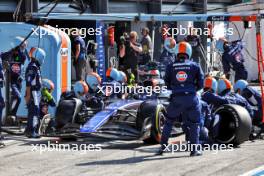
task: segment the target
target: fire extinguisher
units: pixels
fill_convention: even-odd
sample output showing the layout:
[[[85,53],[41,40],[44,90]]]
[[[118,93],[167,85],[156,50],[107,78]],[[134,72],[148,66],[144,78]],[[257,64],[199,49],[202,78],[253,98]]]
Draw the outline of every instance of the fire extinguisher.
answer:
[[[114,46],[115,39],[114,35],[115,37],[115,27],[114,26],[110,26],[108,29],[108,42],[110,46]]]

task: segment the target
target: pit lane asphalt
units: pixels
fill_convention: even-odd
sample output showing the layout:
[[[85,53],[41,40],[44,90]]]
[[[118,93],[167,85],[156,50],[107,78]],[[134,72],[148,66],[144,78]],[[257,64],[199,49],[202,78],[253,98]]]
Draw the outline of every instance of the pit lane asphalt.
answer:
[[[158,145],[145,145],[140,141],[111,141],[102,139],[88,138],[73,142],[59,142],[65,144],[98,144],[102,145],[102,151],[87,151],[87,154],[82,151],[47,151],[40,154],[40,151],[33,151],[32,144],[48,144],[49,141],[56,141],[56,138],[27,139],[23,136],[13,136],[7,135],[5,138],[6,147],[0,149],[0,176],[36,176],[40,175],[59,176],[134,176],[142,175],[147,176],[167,176],[174,175],[198,176],[213,175],[222,175],[233,176],[242,174],[260,166],[264,165],[264,140],[258,140],[254,142],[247,142],[232,151],[220,151],[216,154],[212,151],[205,151],[201,157],[189,157],[189,152],[184,152],[166,153],[162,156],[153,156],[158,149]],[[182,136],[172,140],[180,140],[185,138]]]

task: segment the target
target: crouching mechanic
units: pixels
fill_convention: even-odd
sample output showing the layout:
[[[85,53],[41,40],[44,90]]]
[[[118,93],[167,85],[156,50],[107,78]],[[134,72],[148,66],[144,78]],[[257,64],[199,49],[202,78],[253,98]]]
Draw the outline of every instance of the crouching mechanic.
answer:
[[[172,90],[171,100],[167,110],[166,118],[161,139],[161,147],[157,154],[161,155],[166,147],[173,125],[173,124],[182,113],[186,113],[183,120],[189,122],[190,136],[190,144],[195,147],[191,147],[191,152],[190,156],[198,156],[202,154],[199,148],[196,147],[199,142],[199,136],[200,128],[199,130],[201,115],[201,109],[198,97],[195,92],[199,90],[203,87],[204,76],[201,68],[194,62],[190,61],[192,50],[191,46],[186,42],[182,42],[177,45],[175,53],[177,53],[174,63],[169,64],[166,70],[165,79],[165,83],[169,90]]]
[[[54,107],[56,106],[56,103],[53,96],[52,97],[52,92],[54,89],[54,84],[51,80],[47,79],[42,79],[42,86],[41,93],[40,108],[40,119],[41,119],[46,115],[48,114],[48,110],[49,106]]]
[[[253,124],[257,126],[262,125],[262,115],[263,117],[262,108],[262,98],[260,93],[256,90],[249,86],[247,81],[243,80],[239,80],[235,83],[234,87],[234,91],[239,94],[243,96],[248,102],[252,107],[253,109]]]
[[[40,114],[40,110],[39,106],[41,95],[41,75],[40,68],[43,63],[46,56],[46,55],[45,51],[40,48],[36,48],[32,47],[29,54],[30,58],[30,62],[27,67],[26,70],[26,76],[25,74],[26,82],[26,86],[25,101],[27,105],[28,111],[28,118],[27,125],[25,133],[27,137],[32,138],[37,138],[39,137],[38,130],[38,126]]]
[[[86,100],[87,98],[86,105],[86,106],[91,108],[94,109],[102,110],[104,106],[104,104],[103,100],[101,96],[99,96],[99,87],[101,84],[101,78],[97,73],[93,72],[86,76],[86,82],[88,86],[88,94],[86,94]]]
[[[253,113],[252,108],[245,98],[244,98],[238,94],[231,92],[232,86],[231,82],[227,79],[220,79],[218,82],[218,95],[210,91],[208,91],[204,92],[202,96],[202,100],[213,106],[214,111],[215,110],[220,106],[224,104],[234,104],[239,105],[247,109],[251,117],[252,117]]]

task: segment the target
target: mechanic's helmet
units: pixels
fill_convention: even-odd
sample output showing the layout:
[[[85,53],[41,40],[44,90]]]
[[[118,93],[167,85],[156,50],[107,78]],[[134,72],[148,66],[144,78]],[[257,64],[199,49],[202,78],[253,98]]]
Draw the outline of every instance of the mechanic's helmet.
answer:
[[[192,49],[191,45],[187,42],[180,42],[175,48],[175,54],[177,55],[177,59],[180,55],[181,57],[185,55],[187,58],[184,59],[190,59],[192,55]]]
[[[209,89],[213,90],[214,93],[216,93],[218,84],[215,78],[214,78],[210,76],[209,76],[205,78],[204,81],[204,89]]]
[[[14,37],[16,38],[11,42],[11,45],[13,48],[16,47],[20,45],[20,48],[23,52],[26,48],[27,46],[27,41],[24,41],[25,38],[18,36]]]
[[[34,58],[38,61],[39,65],[42,65],[44,62],[46,55],[46,54],[44,50],[40,48],[32,47],[30,50],[29,54],[30,58]]]
[[[174,39],[170,37],[168,38],[166,38],[164,42],[164,47],[168,52],[173,53],[175,52],[176,43],[175,39]]]
[[[118,70],[114,68],[109,68],[106,73],[106,77],[109,78],[111,78],[113,80],[118,81],[119,77],[119,73],[120,74]]]
[[[224,38],[220,38],[216,41],[216,45],[215,45],[219,52],[223,53],[224,51],[224,44],[228,41]]]
[[[79,81],[74,84],[74,89],[73,87],[76,96],[79,97],[80,97],[86,94],[86,92],[87,94],[89,89],[87,85],[84,81]]]
[[[227,90],[231,90],[232,89],[232,85],[230,81],[229,80],[224,78],[225,79],[220,79],[218,82],[218,94],[222,94],[223,92]]]
[[[47,79],[42,79],[41,84],[42,84],[42,88],[44,89],[48,89],[50,93],[51,92],[54,90],[54,84],[51,80]]]
[[[149,70],[148,72],[149,76],[150,74],[152,78],[158,78],[156,79],[160,78],[160,71],[158,70]]]
[[[248,82],[245,80],[239,80],[235,83],[234,87],[234,91],[237,92],[240,90],[241,93],[248,85]]]
[[[91,73],[89,73],[86,77],[86,82],[89,87],[90,88],[94,91],[95,91],[99,88],[98,87],[101,83],[101,78],[97,73],[93,72]]]
[[[118,81],[122,83],[126,83],[127,81],[127,76],[126,75],[123,71],[119,71],[119,76]]]

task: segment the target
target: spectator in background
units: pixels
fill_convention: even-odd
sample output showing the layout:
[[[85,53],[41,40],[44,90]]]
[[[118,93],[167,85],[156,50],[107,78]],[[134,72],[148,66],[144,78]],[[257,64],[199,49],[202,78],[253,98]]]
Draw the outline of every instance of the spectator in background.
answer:
[[[123,33],[123,34],[120,38],[120,45],[118,46],[119,52],[118,56],[119,58],[119,68],[120,70],[124,70],[124,66],[125,52],[125,48],[126,44],[129,40],[129,37],[127,33]]]
[[[142,58],[139,63],[140,65],[144,65],[148,63],[151,59],[152,47],[152,43],[151,39],[149,35],[149,29],[146,27],[144,27],[141,32],[142,32],[142,36],[143,36],[141,41],[142,49],[143,50],[142,53]]]
[[[143,52],[142,51],[142,48],[140,44],[138,43],[137,42],[137,32],[133,31],[131,31],[129,37],[129,41],[126,41],[125,44],[125,54],[124,63],[125,71],[127,75],[131,75],[129,74],[132,73],[135,75],[136,82],[138,77],[137,72],[138,61],[139,53]]]
[[[74,59],[73,63],[74,63],[76,74],[76,81],[85,80],[86,61],[86,48],[84,39],[81,37],[79,31],[75,31],[71,33],[73,37],[73,41]]]
[[[201,49],[200,51],[201,40],[200,36],[197,35],[197,29],[191,28],[189,29],[191,30],[190,35],[187,35],[185,39],[185,41],[189,43],[192,47],[193,52],[192,53],[192,57],[194,62],[199,63],[200,63],[201,59],[200,57]]]

